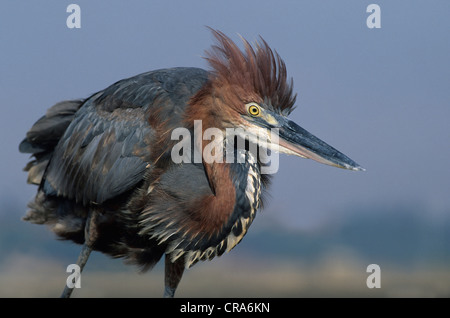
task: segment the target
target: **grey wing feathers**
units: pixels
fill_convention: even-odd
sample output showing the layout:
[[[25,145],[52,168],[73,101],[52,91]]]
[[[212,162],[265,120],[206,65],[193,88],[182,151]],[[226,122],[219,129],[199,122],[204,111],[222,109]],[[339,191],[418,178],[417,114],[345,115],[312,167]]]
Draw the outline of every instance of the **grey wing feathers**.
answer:
[[[133,188],[142,181],[149,161],[152,141],[155,133],[147,121],[150,113],[161,111],[161,115],[177,124],[189,99],[208,79],[208,72],[195,68],[173,68],[149,72],[119,81],[85,100],[63,102],[52,107],[31,129],[19,147],[20,151],[31,153],[37,158],[24,168],[29,171],[29,181],[39,185],[45,194],[65,197],[83,204],[95,203],[99,204]]]
[[[47,166],[53,150],[55,146],[72,120],[76,112],[84,101],[81,100],[70,100],[57,103],[47,110],[46,114],[37,121],[27,133],[25,139],[19,144],[19,151],[23,153],[31,153],[36,158],[28,163],[24,170],[28,172],[28,183],[40,185],[44,173]]]
[[[102,203],[130,189],[143,179],[144,172],[147,164],[145,159],[149,142],[152,135],[151,129],[145,120],[143,108],[119,108],[112,112],[100,111],[94,106],[95,96],[84,104],[79,111],[56,147],[46,173],[43,188],[46,193],[66,197],[86,204],[91,202]]]
[[[19,147],[20,152],[25,153],[36,153],[51,149],[56,145],[65,130],[72,120],[76,111],[78,110],[83,101],[81,100],[71,100],[69,101],[63,101],[56,104],[47,110],[46,114],[39,119],[26,134],[26,138],[22,141]]]

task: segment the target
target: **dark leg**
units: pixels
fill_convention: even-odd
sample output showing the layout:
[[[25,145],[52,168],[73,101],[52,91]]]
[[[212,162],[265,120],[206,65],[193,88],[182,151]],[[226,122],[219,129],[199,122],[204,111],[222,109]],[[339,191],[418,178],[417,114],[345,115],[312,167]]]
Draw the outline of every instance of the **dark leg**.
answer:
[[[171,262],[170,258],[166,253],[165,260],[165,283],[164,298],[173,298],[177,287],[182,277],[184,270],[184,258],[182,257],[175,261],[176,262]]]
[[[96,227],[97,212],[93,208],[90,212],[86,221],[85,230],[85,241],[83,245],[76,264],[80,267],[80,275],[85,265],[86,264],[98,234]],[[66,285],[60,298],[70,298],[74,288],[70,288]]]
[[[77,262],[77,264],[80,268],[80,275],[87,261],[92,250],[91,246],[90,248],[86,243],[82,245],[82,249],[79,255]],[[66,285],[61,296],[61,298],[70,298],[74,288],[69,288],[66,283]]]

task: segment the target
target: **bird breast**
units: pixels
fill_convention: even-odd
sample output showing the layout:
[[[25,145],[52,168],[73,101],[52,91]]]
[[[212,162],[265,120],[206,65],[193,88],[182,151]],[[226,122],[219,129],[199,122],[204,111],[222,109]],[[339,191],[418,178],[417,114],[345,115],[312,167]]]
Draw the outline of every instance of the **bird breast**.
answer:
[[[243,239],[254,219],[257,211],[260,205],[261,189],[261,183],[260,168],[255,156],[250,152],[246,152],[241,155],[245,155],[245,164],[236,164],[234,167],[246,174],[246,182],[243,191],[236,191],[236,204],[232,216],[237,214],[237,218],[224,238],[218,244],[210,246],[204,250],[194,250],[188,251],[185,255],[185,262],[187,269],[200,260],[210,260],[216,256],[222,255],[224,251],[228,252],[232,249]],[[179,255],[183,251],[178,251]]]

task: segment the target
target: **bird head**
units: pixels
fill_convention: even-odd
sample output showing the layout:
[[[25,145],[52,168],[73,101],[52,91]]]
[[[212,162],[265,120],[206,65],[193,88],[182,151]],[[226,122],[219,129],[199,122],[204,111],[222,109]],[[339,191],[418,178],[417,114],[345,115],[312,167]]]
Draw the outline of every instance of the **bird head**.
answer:
[[[223,129],[232,128],[245,139],[270,150],[311,159],[324,164],[351,170],[364,170],[361,166],[342,153],[307,131],[288,118],[294,107],[296,96],[293,92],[293,81],[287,79],[287,73],[285,64],[276,51],[274,52],[262,38],[253,46],[246,40],[242,38],[244,46],[244,51],[240,50],[238,46],[222,32],[211,29],[217,42],[210,50],[206,51],[206,59],[212,68],[210,80],[206,87],[194,97],[193,104],[202,99],[209,99],[202,111],[208,112],[205,116],[209,119],[209,125]]]

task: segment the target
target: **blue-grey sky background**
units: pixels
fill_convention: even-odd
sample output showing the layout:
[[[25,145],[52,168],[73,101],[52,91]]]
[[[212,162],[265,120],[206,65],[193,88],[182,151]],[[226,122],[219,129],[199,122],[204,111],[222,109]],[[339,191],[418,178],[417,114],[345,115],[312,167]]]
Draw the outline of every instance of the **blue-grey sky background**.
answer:
[[[295,157],[281,156],[279,172],[274,179],[266,209],[258,218],[292,228],[310,229],[339,220],[349,210],[360,206],[362,212],[373,206],[420,206],[424,217],[436,223],[450,213],[450,34],[450,1],[245,1],[3,1],[0,10],[0,52],[1,158],[0,201],[9,200],[23,206],[23,211],[1,210],[0,214],[17,213],[18,218],[24,213],[26,204],[36,191],[35,187],[25,183],[26,175],[22,170],[28,160],[27,155],[18,153],[18,145],[31,125],[51,106],[61,100],[87,97],[121,79],[154,69],[178,66],[208,67],[202,56],[212,43],[212,37],[205,25],[220,30],[236,41],[240,41],[238,34],[253,42],[260,34],[283,58],[298,94],[297,107],[290,117],[306,129],[343,152],[366,168],[366,172],[345,171]],[[366,25],[366,6],[376,2],[381,8],[381,29],[369,29]],[[67,7],[71,2],[81,6],[81,29],[68,29],[66,25]]]

